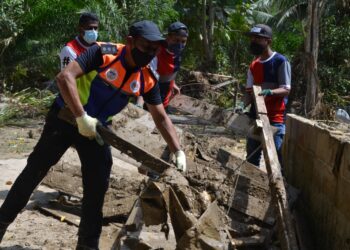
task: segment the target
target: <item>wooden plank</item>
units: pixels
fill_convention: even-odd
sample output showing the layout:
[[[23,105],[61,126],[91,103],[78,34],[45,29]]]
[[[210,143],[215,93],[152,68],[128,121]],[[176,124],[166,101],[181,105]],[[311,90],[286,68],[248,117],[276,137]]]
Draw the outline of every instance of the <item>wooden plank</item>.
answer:
[[[121,137],[116,134],[111,130],[101,125],[97,125],[97,130],[100,135],[106,143],[107,143],[119,150],[123,153],[129,156],[142,163],[142,166],[159,173],[161,173],[168,168],[172,167],[172,165],[157,157],[138,146]]]
[[[168,114],[169,117],[173,123],[173,124],[177,124],[194,125],[210,125],[213,124],[209,121],[196,117],[192,115],[190,116],[178,115]]]
[[[217,155],[217,160],[219,161],[225,166],[229,167],[230,169],[234,169],[240,166],[240,175],[249,179],[250,184],[255,184],[253,185],[258,186],[265,190],[268,195],[270,194],[269,183],[267,174],[252,164],[242,159],[223,148],[220,148]]]
[[[129,156],[142,163],[142,166],[159,173],[162,173],[163,171],[171,166],[170,164],[157,157],[143,149],[137,145],[122,137],[118,135],[108,128],[103,126],[102,124],[98,124],[96,129],[99,134],[102,138],[104,142],[114,147],[119,150],[123,153]],[[76,126],[76,122],[74,117],[71,112],[68,108],[62,108],[58,115],[59,118],[71,124]]]
[[[124,226],[127,231],[136,231],[140,229],[142,225],[143,221],[143,215],[139,199],[137,199],[134,204],[133,209],[132,209],[128,218]]]
[[[240,212],[263,222],[271,226],[276,222],[273,208],[271,205],[271,200],[267,198],[263,199],[260,199],[249,194],[245,192],[241,192],[238,188],[234,194],[232,204],[232,208]]]
[[[260,247],[258,246],[262,247],[265,245],[266,237],[264,236],[257,235],[255,236],[248,237],[234,238],[230,237],[230,241],[233,247],[242,247],[247,248]]]
[[[290,214],[287,198],[285,184],[282,176],[280,163],[279,162],[273,138],[273,135],[267,114],[264,97],[259,95],[261,88],[260,86],[253,86],[253,98],[257,113],[258,118],[262,123],[262,142],[265,161],[268,174],[272,198],[272,202],[274,203],[278,220],[279,232],[280,241],[283,249],[299,249],[297,244],[295,232],[292,221],[291,212]]]
[[[70,225],[74,225],[78,227],[80,222],[80,217],[72,214],[57,210],[44,205],[36,204],[35,208],[44,214],[49,215],[61,221],[61,222],[65,222]]]

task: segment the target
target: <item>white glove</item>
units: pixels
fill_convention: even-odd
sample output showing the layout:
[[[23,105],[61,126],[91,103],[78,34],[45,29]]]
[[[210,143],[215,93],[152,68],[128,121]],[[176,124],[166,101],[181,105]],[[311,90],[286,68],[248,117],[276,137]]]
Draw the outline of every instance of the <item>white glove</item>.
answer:
[[[179,149],[176,153],[175,151],[174,157],[175,155],[175,163],[178,170],[182,172],[186,172],[186,157],[184,151],[180,150]]]
[[[96,126],[98,122],[98,120],[97,119],[90,116],[85,112],[82,116],[76,118],[76,122],[77,122],[79,133],[85,137],[94,138],[96,137]]]

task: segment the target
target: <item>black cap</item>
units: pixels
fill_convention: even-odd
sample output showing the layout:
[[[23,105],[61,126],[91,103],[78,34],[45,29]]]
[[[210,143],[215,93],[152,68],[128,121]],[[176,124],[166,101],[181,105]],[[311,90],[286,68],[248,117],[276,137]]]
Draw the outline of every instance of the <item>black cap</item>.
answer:
[[[157,25],[151,21],[147,20],[143,20],[135,23],[130,26],[129,31],[129,35],[134,37],[139,36],[141,36],[146,39],[150,41],[165,41],[165,39],[162,35]]]
[[[246,33],[246,35],[251,36],[253,35],[272,39],[272,29],[268,25],[262,24],[256,24],[258,25],[254,25],[249,32]]]
[[[169,25],[168,29],[168,33],[175,33],[182,36],[186,36],[187,38],[188,34],[188,29],[186,25],[178,21],[176,22],[175,22]]]

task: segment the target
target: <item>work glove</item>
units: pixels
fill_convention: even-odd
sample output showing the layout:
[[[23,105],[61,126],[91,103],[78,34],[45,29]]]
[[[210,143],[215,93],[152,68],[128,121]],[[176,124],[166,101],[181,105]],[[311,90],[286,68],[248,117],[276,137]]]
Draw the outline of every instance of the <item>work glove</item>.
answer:
[[[175,163],[177,170],[178,170],[182,172],[186,172],[186,157],[184,151],[180,150],[179,150],[174,153]]]
[[[269,96],[273,95],[273,93],[271,89],[266,89],[262,90],[259,94],[259,96]]]
[[[78,128],[79,133],[85,137],[94,138],[96,137],[96,128],[98,121],[97,119],[90,116],[85,112],[82,116],[76,118],[76,120]]]

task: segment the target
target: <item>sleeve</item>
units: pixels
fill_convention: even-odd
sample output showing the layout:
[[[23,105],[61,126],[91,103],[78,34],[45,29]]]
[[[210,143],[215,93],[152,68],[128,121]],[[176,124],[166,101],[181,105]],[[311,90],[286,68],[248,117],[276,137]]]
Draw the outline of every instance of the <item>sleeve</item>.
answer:
[[[286,60],[279,66],[278,71],[278,80],[279,86],[280,88],[291,89],[291,67],[289,61]]]
[[[69,63],[70,62],[75,60],[77,56],[73,49],[71,47],[67,46],[66,46],[64,47],[63,47],[59,55],[60,59],[61,70],[63,70]]]
[[[253,91],[252,90],[254,83],[254,78],[252,73],[250,69],[249,69],[247,73],[246,89],[247,92]]]
[[[99,68],[103,63],[103,60],[100,46],[99,46],[96,44],[87,49],[86,51],[79,56],[78,56],[76,60],[84,72],[84,73],[88,73]]]
[[[151,89],[151,90],[144,94],[143,93],[143,98],[146,103],[153,105],[158,105],[162,103],[162,101],[160,95],[160,91],[158,83]]]

